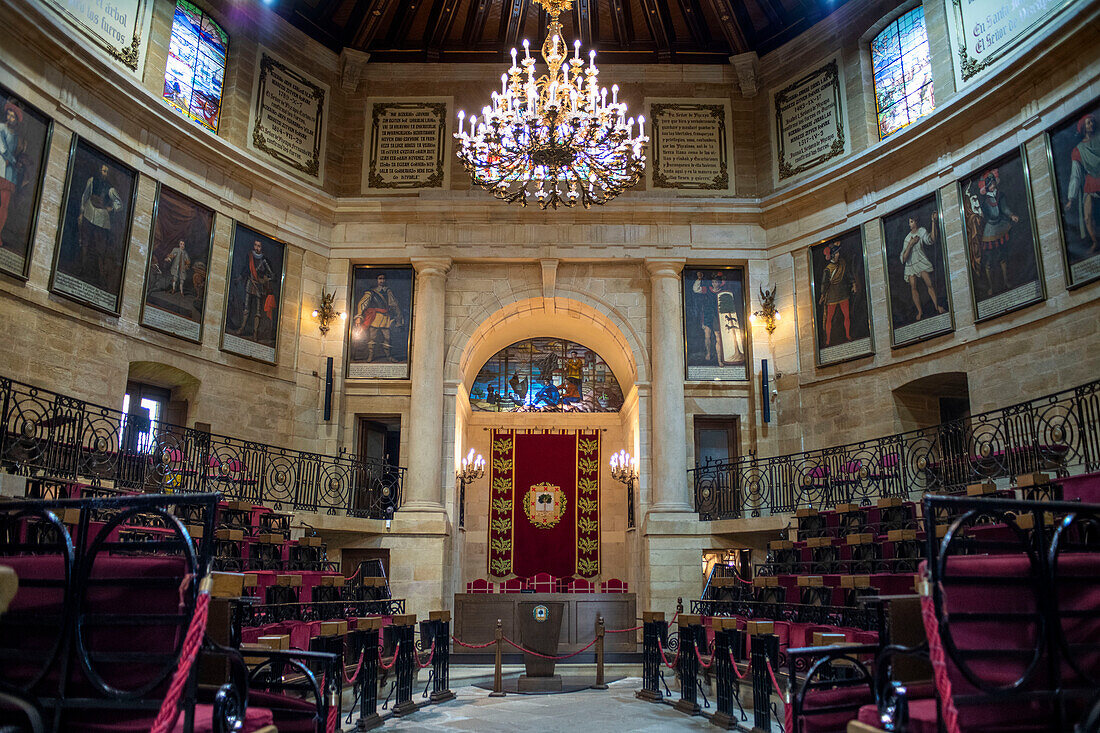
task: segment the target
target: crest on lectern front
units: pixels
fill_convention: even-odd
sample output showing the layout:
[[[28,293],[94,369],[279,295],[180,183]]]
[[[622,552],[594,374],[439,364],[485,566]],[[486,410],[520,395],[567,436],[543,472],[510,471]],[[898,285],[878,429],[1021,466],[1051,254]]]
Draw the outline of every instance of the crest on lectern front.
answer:
[[[532,485],[528,491],[524,501],[524,507],[525,513],[532,524],[539,528],[548,529],[556,526],[564,515],[566,507],[566,497],[559,486],[545,482]]]

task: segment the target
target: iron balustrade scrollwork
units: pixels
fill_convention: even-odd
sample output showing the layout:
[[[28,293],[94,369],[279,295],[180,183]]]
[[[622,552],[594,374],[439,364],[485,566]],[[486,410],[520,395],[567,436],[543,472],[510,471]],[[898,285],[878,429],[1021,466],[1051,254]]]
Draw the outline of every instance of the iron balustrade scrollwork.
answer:
[[[708,462],[688,471],[688,480],[694,491],[696,510],[703,521],[793,513],[799,507],[830,508],[840,503],[870,504],[883,497],[915,498],[928,491],[948,490],[975,482],[1039,471],[1052,471],[1058,476],[1100,470],[1100,379],[1078,386],[1014,405],[930,427],[851,444],[767,458],[752,454],[727,462]]]
[[[379,461],[363,460],[346,455],[330,456],[213,434],[107,408],[7,378],[0,378],[0,468],[22,475],[66,480],[135,491],[178,492],[220,492],[226,499],[259,502],[280,510],[306,511],[378,519],[390,519],[401,503],[406,469]]]

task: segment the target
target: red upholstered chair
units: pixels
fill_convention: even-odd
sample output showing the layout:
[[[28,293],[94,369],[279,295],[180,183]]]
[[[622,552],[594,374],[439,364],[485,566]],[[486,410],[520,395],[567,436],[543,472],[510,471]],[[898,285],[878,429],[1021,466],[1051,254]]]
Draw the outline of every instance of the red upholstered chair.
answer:
[[[557,582],[555,578],[548,573],[542,572],[536,574],[527,580],[525,589],[539,593],[552,593],[556,591],[557,587]]]
[[[566,584],[566,588],[565,592],[572,593],[589,593],[594,592],[594,586],[592,582],[583,578],[572,578]]]
[[[487,594],[495,592],[495,584],[484,579],[479,578],[467,584],[467,593],[480,594]]]
[[[518,593],[523,591],[525,587],[525,582],[523,578],[515,577],[503,581],[500,585],[500,593]]]
[[[600,592],[607,593],[627,593],[627,583],[618,579],[610,579],[600,584]]]

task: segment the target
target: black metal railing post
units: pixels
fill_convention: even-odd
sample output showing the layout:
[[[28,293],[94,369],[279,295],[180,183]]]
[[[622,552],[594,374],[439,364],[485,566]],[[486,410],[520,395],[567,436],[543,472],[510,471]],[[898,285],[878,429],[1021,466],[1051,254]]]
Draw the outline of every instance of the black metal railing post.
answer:
[[[739,683],[733,659],[733,648],[738,638],[735,619],[729,618],[715,617],[713,621],[715,632],[714,640],[713,667],[715,671],[716,697],[716,711],[711,720],[712,724],[725,729],[736,729],[742,717],[733,711],[735,704],[743,716],[739,696]]]
[[[367,731],[381,726],[383,721],[377,710],[378,694],[378,662],[380,654],[380,636],[383,618],[377,617],[369,617],[357,619],[361,645],[361,651],[363,662],[356,683],[358,687],[358,696],[360,703],[360,714],[356,726],[356,731]]]
[[[661,646],[666,643],[668,634],[663,612],[651,612],[647,611],[642,613],[643,623],[643,668],[642,689],[637,692],[635,696],[640,699],[652,702],[660,702],[663,698],[660,688]]]
[[[416,618],[415,614],[402,614],[393,616],[393,638],[395,646],[395,658],[396,694],[393,712],[398,717],[411,714],[419,708],[412,700],[413,681],[416,676],[417,652],[415,645],[415,630]]]
[[[779,667],[779,637],[771,633],[758,633],[751,636],[751,669],[753,677],[754,730],[771,731],[771,702],[772,686],[771,675],[768,669],[769,663],[773,671]],[[772,624],[764,624],[765,629]]]
[[[681,614],[678,620],[678,632],[679,640],[677,669],[680,679],[680,698],[674,706],[682,712],[694,715],[701,711],[697,701],[699,664],[697,656],[697,646],[702,636],[702,617],[697,615]]]
[[[434,642],[433,673],[433,687],[430,697],[431,702],[440,702],[455,699],[455,693],[449,689],[450,631],[450,625],[451,615],[450,611],[430,611],[429,618],[436,622]]]

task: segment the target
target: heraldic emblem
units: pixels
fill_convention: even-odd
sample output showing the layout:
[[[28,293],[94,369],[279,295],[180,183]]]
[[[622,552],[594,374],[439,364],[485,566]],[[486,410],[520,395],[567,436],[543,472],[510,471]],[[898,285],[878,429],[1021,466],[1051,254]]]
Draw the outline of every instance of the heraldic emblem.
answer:
[[[566,497],[559,486],[545,482],[531,486],[524,499],[524,510],[530,522],[538,528],[547,529],[556,526],[564,515],[566,507]]]

